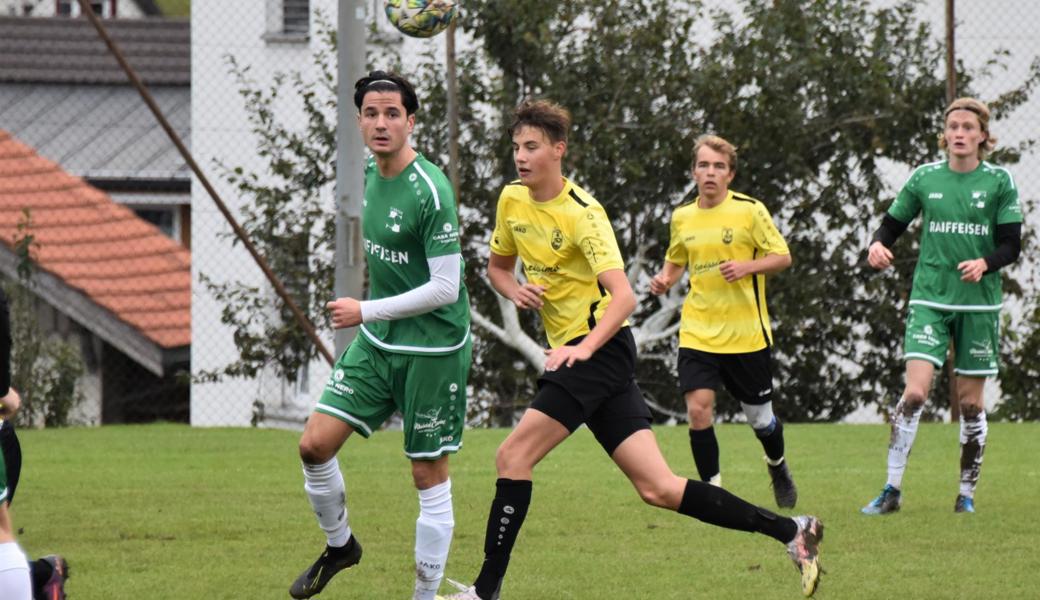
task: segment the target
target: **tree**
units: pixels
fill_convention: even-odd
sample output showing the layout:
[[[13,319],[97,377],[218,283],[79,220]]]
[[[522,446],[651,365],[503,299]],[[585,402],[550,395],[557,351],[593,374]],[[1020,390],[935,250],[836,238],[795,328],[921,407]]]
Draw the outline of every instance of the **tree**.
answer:
[[[939,157],[935,142],[945,101],[945,83],[936,76],[945,53],[928,27],[916,17],[914,1],[876,10],[851,0],[813,2],[745,0],[736,12],[714,11],[709,20],[698,5],[682,6],[655,0],[640,0],[607,4],[471,2],[466,23],[484,59],[463,62],[484,67],[475,73],[463,67],[463,80],[491,82],[479,97],[464,97],[460,102],[491,104],[486,120],[507,123],[509,110],[526,95],[548,96],[569,107],[575,118],[568,163],[576,178],[606,206],[631,264],[630,277],[638,292],[663,257],[669,211],[688,193],[689,150],[696,133],[717,131],[742,148],[735,188],[764,200],[780,223],[795,256],[795,267],[771,280],[771,314],[775,320],[777,377],[782,384],[778,412],[787,419],[837,420],[863,404],[882,403],[902,387],[901,341],[906,298],[914,263],[916,237],[906,235],[896,270],[878,276],[862,261],[868,238],[895,191],[885,182],[894,165],[912,166]],[[641,361],[640,382],[660,403],[682,412],[671,371],[674,337],[666,326],[677,318],[678,301],[673,295],[660,303],[645,297],[636,328],[643,356],[665,359]],[[463,197],[488,198],[513,173],[502,126],[497,134],[468,137],[485,147],[480,168],[499,168],[500,178],[463,178]],[[508,345],[529,347],[529,340],[488,327],[480,316],[496,315],[496,323],[514,323],[513,307],[475,294],[476,323]],[[1024,101],[1038,79],[1035,66],[1027,81],[992,102],[998,115],[1005,116]],[[472,205],[487,232],[494,200]],[[740,408],[732,399],[721,399],[718,413],[733,416]],[[1006,276],[1009,292],[1022,292],[1015,279]],[[487,253],[482,249],[469,264],[483,264]],[[971,74],[961,69],[960,80],[970,87]],[[479,270],[471,287],[481,287]]]
[[[661,300],[646,295],[647,280],[663,261],[671,210],[691,193],[689,170],[692,141],[701,132],[717,132],[737,144],[741,154],[734,188],[762,199],[774,214],[793,251],[795,266],[769,281],[780,397],[776,411],[788,420],[837,420],[863,404],[883,404],[902,387],[901,345],[906,298],[916,254],[914,234],[899,241],[897,268],[879,275],[864,265],[866,243],[895,192],[886,182],[892,173],[940,156],[934,138],[940,127],[946,84],[936,76],[945,54],[933,33],[915,16],[913,0],[874,10],[855,0],[743,0],[735,10],[707,13],[698,3],[680,4],[663,0],[624,0],[609,4],[476,0],[468,3],[464,28],[474,42],[458,53],[460,125],[460,213],[475,327],[472,417],[476,423],[510,424],[532,394],[544,344],[533,312],[519,312],[486,284],[487,243],[498,192],[515,175],[505,130],[513,107],[526,96],[550,97],[572,110],[574,122],[565,171],[593,193],[611,215],[641,306],[633,322],[641,353],[639,382],[662,418],[685,414],[674,376],[675,333],[683,292],[679,286]],[[440,165],[448,160],[443,62],[432,49],[396,67],[415,82],[423,105],[414,138],[415,146]],[[286,179],[296,181],[311,163],[307,156],[330,157],[332,138],[324,121],[311,119],[308,132],[273,132],[271,140],[288,152]],[[1040,315],[1033,311],[1006,343],[1009,364],[1023,364],[1040,331]],[[1036,64],[1027,81],[992,102],[997,117],[1005,117],[1027,99],[1040,74]],[[312,254],[308,289],[317,289],[329,253]],[[1010,294],[1035,295],[1036,283],[1004,273]],[[719,397],[718,414],[731,417],[741,410],[731,398]],[[294,79],[297,91],[318,90],[332,98],[326,78],[314,86]],[[314,150],[277,140],[284,137],[326,145]],[[271,359],[271,350],[252,344],[256,362]],[[248,192],[260,199],[268,186],[256,178]],[[251,110],[265,110],[257,95],[244,94]],[[376,48],[369,56],[385,68],[388,54]],[[1004,393],[1019,394],[1027,385],[1017,379]],[[960,79],[969,93],[972,74],[961,69]],[[271,222],[286,221],[277,213],[260,212]],[[1029,144],[1005,153],[1006,163]],[[327,231],[317,218],[308,231]]]

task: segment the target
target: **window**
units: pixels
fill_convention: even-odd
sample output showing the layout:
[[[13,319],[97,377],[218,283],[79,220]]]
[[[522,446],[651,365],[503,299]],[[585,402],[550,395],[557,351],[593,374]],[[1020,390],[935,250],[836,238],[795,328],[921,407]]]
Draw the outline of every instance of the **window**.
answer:
[[[288,34],[308,34],[309,30],[309,0],[283,0],[282,28],[282,32]]]
[[[104,18],[116,18],[116,0],[91,0],[89,3],[94,13]],[[78,17],[82,14],[78,0],[56,0],[56,6],[55,13],[58,16],[71,17]]]
[[[267,42],[284,43],[292,43],[307,42],[309,38],[310,0],[266,0],[267,12],[266,18],[267,24],[267,32],[263,37]]]
[[[180,239],[180,225],[177,212],[176,207],[164,206],[135,206],[131,207],[137,216],[146,221],[154,225],[167,236],[177,241]]]

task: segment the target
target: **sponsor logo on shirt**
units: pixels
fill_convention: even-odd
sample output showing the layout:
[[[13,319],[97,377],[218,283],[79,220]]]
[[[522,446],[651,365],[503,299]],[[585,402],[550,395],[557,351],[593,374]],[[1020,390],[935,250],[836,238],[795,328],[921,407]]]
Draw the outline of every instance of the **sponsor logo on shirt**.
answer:
[[[969,350],[970,355],[975,358],[990,359],[993,355],[993,348],[991,342],[987,340],[984,341],[972,340],[972,346]]]
[[[523,263],[525,272],[534,274],[545,273],[555,273],[559,271],[560,267],[557,265],[549,266]]]
[[[942,199],[943,197],[943,193],[939,192],[933,192],[928,195],[928,199]]]
[[[409,256],[407,251],[403,252],[394,250],[372,242],[366,238],[364,241],[364,246],[369,255],[392,264],[409,264]]]
[[[434,234],[433,237],[434,241],[445,243],[457,241],[458,237],[458,230],[450,223],[444,223],[442,226],[442,231]]]
[[[936,233],[984,236],[990,236],[989,224],[967,223],[955,221],[933,221],[929,223],[929,232]]]

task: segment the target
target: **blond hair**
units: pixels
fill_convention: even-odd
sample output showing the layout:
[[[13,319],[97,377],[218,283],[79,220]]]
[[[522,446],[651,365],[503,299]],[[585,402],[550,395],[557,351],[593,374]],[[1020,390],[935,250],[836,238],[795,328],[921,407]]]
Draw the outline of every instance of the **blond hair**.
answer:
[[[984,159],[987,153],[992,151],[996,144],[996,138],[990,135],[989,125],[990,111],[987,105],[978,99],[967,97],[962,97],[953,101],[944,111],[944,124],[943,131],[939,133],[938,138],[939,147],[944,151],[948,151],[948,146],[945,136],[945,123],[951,112],[958,110],[966,110],[975,114],[979,122],[981,131],[985,134],[986,138],[978,147],[978,159]]]
[[[692,167],[696,167],[697,155],[700,149],[705,146],[726,156],[729,163],[730,171],[735,172],[737,165],[737,149],[733,144],[721,137],[713,134],[703,134],[696,139],[693,149],[693,162]]]

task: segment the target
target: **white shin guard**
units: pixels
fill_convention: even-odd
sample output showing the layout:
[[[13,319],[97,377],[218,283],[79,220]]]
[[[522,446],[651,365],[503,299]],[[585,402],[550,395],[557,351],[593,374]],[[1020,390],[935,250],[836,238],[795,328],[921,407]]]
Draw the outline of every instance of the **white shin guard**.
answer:
[[[342,547],[348,542],[351,533],[347,521],[347,514],[345,502],[345,484],[336,458],[334,456],[330,461],[319,465],[304,464],[305,490],[317,518],[319,525],[326,535],[329,546]]]
[[[32,600],[32,588],[28,564],[25,556],[15,541],[14,542],[0,543],[0,598],[7,600]]]
[[[902,488],[902,479],[916,435],[923,406],[910,411],[904,399],[897,404],[892,424],[888,456],[888,484],[898,489]]]
[[[416,523],[415,557],[416,563],[416,576],[414,600],[433,600],[443,578],[447,559],[453,534],[454,524],[450,479],[442,483],[418,492],[419,497],[420,513]]]
[[[968,418],[961,414],[960,421],[961,469],[959,494],[969,497],[973,497],[980,473],[988,430],[986,414],[983,410],[976,417]]]

